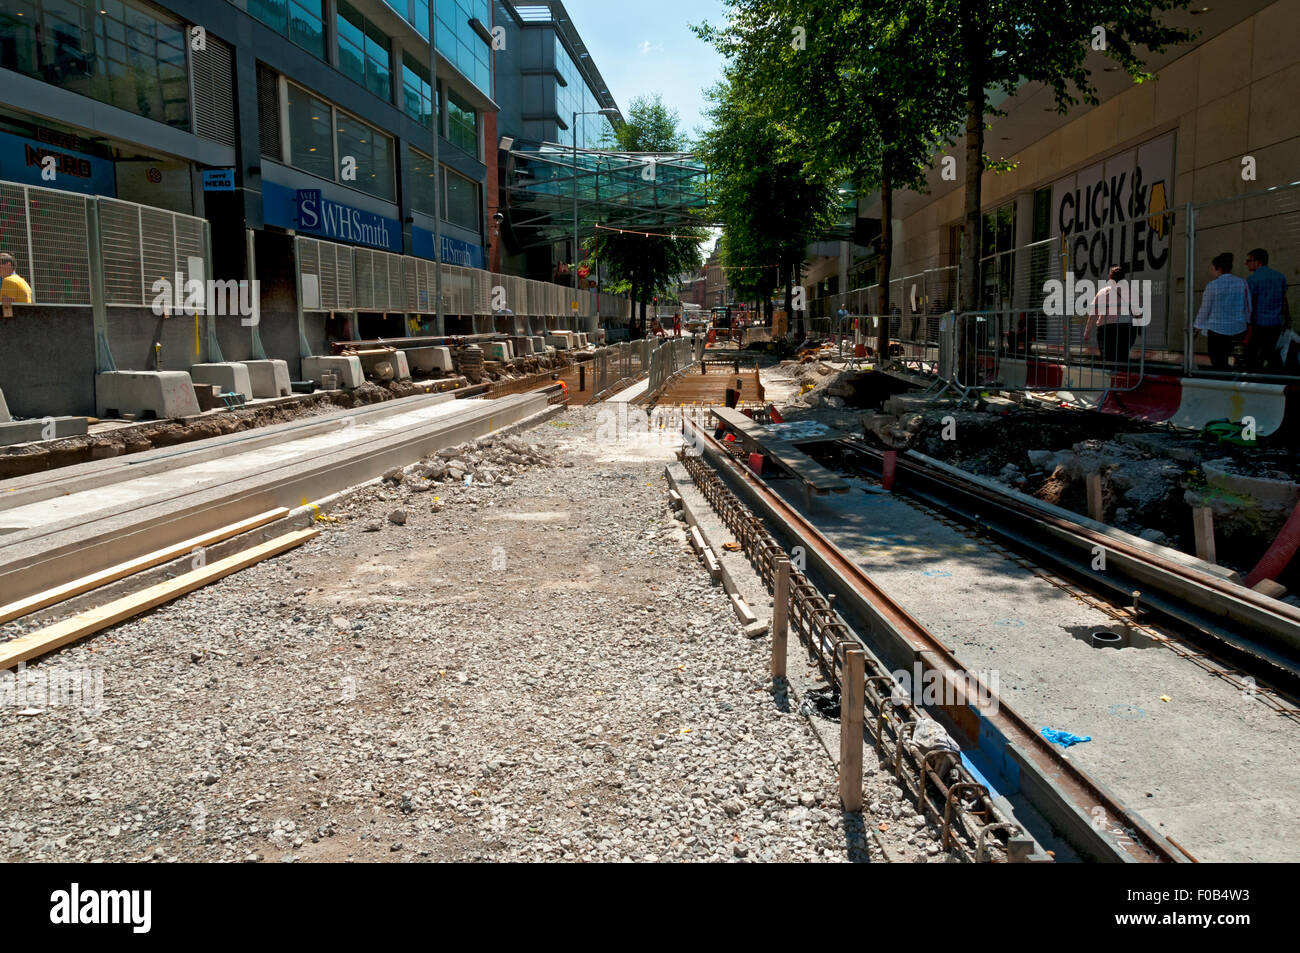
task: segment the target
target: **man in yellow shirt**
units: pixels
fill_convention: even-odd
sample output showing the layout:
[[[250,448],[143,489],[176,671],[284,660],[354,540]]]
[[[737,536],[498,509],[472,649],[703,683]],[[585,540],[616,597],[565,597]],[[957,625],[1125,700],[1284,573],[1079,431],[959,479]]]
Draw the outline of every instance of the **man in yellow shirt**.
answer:
[[[7,305],[13,303],[32,303],[32,291],[30,285],[20,276],[16,272],[16,262],[12,255],[8,253],[0,252],[0,303]]]

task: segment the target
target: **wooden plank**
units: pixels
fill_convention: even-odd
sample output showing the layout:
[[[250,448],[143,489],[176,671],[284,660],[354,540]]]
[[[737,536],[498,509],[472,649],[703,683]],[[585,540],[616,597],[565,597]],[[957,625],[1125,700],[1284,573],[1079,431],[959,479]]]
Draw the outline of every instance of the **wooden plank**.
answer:
[[[865,653],[860,649],[847,649],[844,654],[841,682],[841,744],[839,772],[841,802],[844,810],[850,812],[860,812],[863,805],[863,769],[865,666]]]
[[[770,671],[774,678],[785,678],[787,671],[788,633],[788,610],[790,587],[791,563],[787,556],[782,555],[776,559],[775,569],[774,598]]]
[[[298,546],[319,534],[319,530],[311,528],[289,533],[206,566],[25,635],[0,645],[0,671],[45,654],[123,621],[254,564]]]
[[[1217,559],[1213,511],[1210,507],[1198,507],[1193,509],[1193,516],[1195,543],[1198,558],[1212,564],[1216,563]]]
[[[150,568],[182,557],[197,549],[204,548],[283,518],[291,512],[282,506],[165,548],[144,555],[0,607],[0,624],[4,623]]]
[[[1086,476],[1087,504],[1090,518],[1099,522],[1104,522],[1104,503],[1101,473],[1093,473]]]

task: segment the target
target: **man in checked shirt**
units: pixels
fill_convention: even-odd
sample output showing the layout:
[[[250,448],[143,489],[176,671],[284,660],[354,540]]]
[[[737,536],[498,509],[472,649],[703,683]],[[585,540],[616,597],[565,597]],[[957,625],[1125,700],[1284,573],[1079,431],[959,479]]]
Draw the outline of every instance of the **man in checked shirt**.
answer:
[[[1209,352],[1212,368],[1217,371],[1229,371],[1232,351],[1242,339],[1247,329],[1252,311],[1250,291],[1245,280],[1232,274],[1234,256],[1228,251],[1215,257],[1210,265],[1214,277],[1205,287],[1200,308],[1194,322],[1195,332],[1207,334]]]

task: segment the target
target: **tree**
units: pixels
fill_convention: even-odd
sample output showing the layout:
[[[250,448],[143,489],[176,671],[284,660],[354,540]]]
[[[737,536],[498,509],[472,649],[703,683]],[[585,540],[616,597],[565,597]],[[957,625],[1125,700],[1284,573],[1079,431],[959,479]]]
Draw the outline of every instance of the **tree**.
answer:
[[[751,90],[729,78],[710,91],[712,126],[698,145],[695,154],[705,162],[711,177],[710,199],[714,219],[723,225],[722,258],[729,284],[744,296],[765,302],[770,317],[771,294],[784,287],[787,313],[793,313],[793,286],[807,246],[833,224],[837,210],[835,180],[820,173],[806,173],[803,162],[785,153],[779,131],[759,99],[745,94]]]
[[[1090,0],[1086,3],[1033,0],[931,0],[931,23],[950,27],[928,31],[938,53],[938,76],[961,89],[965,105],[965,206],[960,269],[959,310],[974,310],[980,306],[979,239],[981,232],[982,177],[990,163],[984,153],[987,117],[1001,114],[988,103],[990,90],[1013,94],[1024,82],[1043,82],[1053,91],[1058,110],[1063,113],[1080,100],[1093,105],[1099,102],[1086,60],[1094,49],[1115,61],[1139,82],[1149,79],[1139,47],[1158,54],[1170,45],[1194,38],[1193,32],[1164,25],[1157,14],[1186,8],[1190,0]]]
[[[685,136],[679,132],[679,116],[678,111],[665,106],[659,93],[648,96],[641,96],[634,99],[628,108],[626,121],[614,129],[615,142],[618,150],[630,153],[668,153],[682,151],[685,147]]]
[[[899,188],[923,189],[924,175],[935,147],[956,129],[953,90],[935,80],[938,62],[928,33],[933,27],[924,0],[895,0],[869,5],[850,0],[738,0],[729,27],[696,29],[731,59],[739,84],[751,88],[781,131],[786,155],[799,157],[807,176],[833,180],[850,178],[861,188],[880,190],[881,204],[879,325],[876,345],[882,357],[888,355],[893,233],[893,192]]]

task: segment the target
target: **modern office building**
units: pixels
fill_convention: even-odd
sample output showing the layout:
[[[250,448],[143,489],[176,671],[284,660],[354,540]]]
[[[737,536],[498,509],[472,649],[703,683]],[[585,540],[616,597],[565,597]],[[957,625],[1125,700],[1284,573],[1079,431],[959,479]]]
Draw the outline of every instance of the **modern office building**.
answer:
[[[502,251],[511,226],[497,189],[510,159],[501,137],[563,142],[573,114],[615,105],[561,4],[520,5],[494,0],[0,0],[0,183],[0,247],[15,254],[35,288],[37,306],[95,308],[95,366],[185,368],[199,360],[267,355],[291,359],[327,349],[330,339],[494,330],[493,271],[546,277],[568,248]],[[218,322],[204,338],[174,321],[155,327],[148,289],[176,271],[188,278],[259,279],[261,320],[251,333],[237,322]],[[596,317],[592,308],[521,289],[509,311],[540,320]],[[580,145],[594,145],[609,132],[603,116],[581,117]],[[434,251],[443,263],[443,323],[436,322]],[[85,249],[93,233],[103,247],[103,289]],[[64,209],[57,198],[64,194],[96,198]],[[430,37],[436,56],[436,81],[430,72]],[[79,225],[60,229],[59,214]]]

